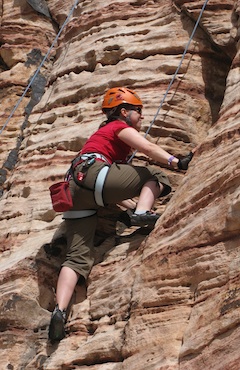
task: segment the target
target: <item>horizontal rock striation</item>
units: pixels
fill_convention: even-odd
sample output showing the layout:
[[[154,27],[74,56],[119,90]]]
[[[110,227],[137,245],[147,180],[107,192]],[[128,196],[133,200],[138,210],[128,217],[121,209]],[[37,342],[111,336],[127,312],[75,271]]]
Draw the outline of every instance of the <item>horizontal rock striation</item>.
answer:
[[[239,136],[240,132],[239,103],[240,76],[239,71],[239,0],[225,1],[209,0],[199,25],[171,88],[163,102],[164,95],[178,66],[204,2],[196,1],[94,1],[79,1],[70,20],[35,80],[6,126],[6,121],[47,52],[73,6],[73,1],[51,0],[25,2],[2,0],[1,25],[0,84],[1,88],[0,205],[0,293],[0,355],[2,368],[36,369],[143,370],[239,370],[240,310],[239,254],[240,249]],[[186,175],[167,167],[163,168],[171,180],[173,191],[169,196],[156,202],[156,209],[163,214],[150,235],[139,229],[130,235],[116,234],[116,222],[120,211],[116,206],[100,210],[95,249],[96,260],[86,288],[83,284],[77,287],[68,314],[67,337],[54,347],[46,339],[58,273],[65,254],[64,224],[60,215],[52,210],[48,188],[54,182],[62,179],[71,161],[89,136],[104,119],[101,110],[102,97],[107,88],[124,85],[136,90],[144,101],[142,135],[151,127],[147,138],[177,156],[181,156],[198,147]],[[140,152],[134,158],[135,163],[160,166]]]

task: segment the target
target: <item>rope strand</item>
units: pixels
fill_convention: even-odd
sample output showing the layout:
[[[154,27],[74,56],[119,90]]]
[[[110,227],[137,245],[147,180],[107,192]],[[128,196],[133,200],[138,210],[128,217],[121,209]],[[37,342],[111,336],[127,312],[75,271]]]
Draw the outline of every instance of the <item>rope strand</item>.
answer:
[[[76,0],[67,17],[59,31],[54,40],[51,46],[46,54],[43,59],[38,68],[35,72],[29,83],[25,89],[22,95],[13,109],[10,115],[7,120],[3,126],[0,131],[0,135],[6,127],[17,109],[34,81],[52,50],[54,46],[61,34],[64,28],[70,19],[73,13],[75,8],[77,7],[79,0]]]
[[[40,71],[45,62],[52,50],[54,46],[72,15],[74,10],[78,4],[79,0],[76,0],[67,17],[59,31],[52,44],[39,66],[34,75],[25,89],[21,97],[13,109],[10,115],[0,131],[0,135],[8,124],[17,109],[31,86],[36,77]],[[170,89],[172,85],[181,66],[187,51],[190,44],[196,31],[204,10],[207,4],[208,0],[205,0],[202,8],[196,23],[189,40],[186,46],[183,54],[179,64],[172,78],[160,104],[155,115],[146,132],[144,136],[145,137],[147,136],[157,117],[160,111]],[[130,158],[129,162],[132,160],[137,152],[137,149]]]
[[[163,104],[172,85],[181,66],[188,49],[191,42],[193,38],[201,18],[208,1],[209,0],[205,0],[200,13],[189,40],[186,46],[182,56],[179,64],[171,80],[159,106],[155,115],[146,132],[144,135],[145,139],[148,134],[156,119],[161,109]],[[128,162],[129,162],[133,159],[137,152],[137,150],[136,150],[129,159]]]

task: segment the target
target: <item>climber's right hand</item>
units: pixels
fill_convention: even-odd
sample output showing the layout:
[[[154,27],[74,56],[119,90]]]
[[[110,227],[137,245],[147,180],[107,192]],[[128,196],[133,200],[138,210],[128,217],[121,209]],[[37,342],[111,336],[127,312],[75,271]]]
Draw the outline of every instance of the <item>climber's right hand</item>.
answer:
[[[187,170],[188,168],[188,166],[193,157],[193,152],[190,152],[190,153],[181,159],[179,159],[178,164],[177,163],[179,169],[182,170]]]

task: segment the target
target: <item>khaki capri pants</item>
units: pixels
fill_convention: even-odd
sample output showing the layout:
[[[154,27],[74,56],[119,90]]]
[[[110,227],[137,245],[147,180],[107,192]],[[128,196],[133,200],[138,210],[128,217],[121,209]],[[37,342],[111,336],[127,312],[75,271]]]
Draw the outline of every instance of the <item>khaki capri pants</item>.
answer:
[[[169,194],[171,190],[171,186],[167,177],[160,169],[156,169],[150,166],[145,167],[139,166],[133,166],[129,164],[119,164],[115,163],[110,166],[104,185],[103,192],[103,199],[105,204],[116,204],[124,200],[139,196],[142,188],[147,181],[154,180],[161,183],[164,187],[161,197]],[[94,236],[97,224],[97,215],[77,219],[66,219],[66,234],[68,247],[65,262],[62,264],[69,267],[86,279],[90,272],[94,261],[93,256]],[[85,176],[82,182],[82,186],[78,186],[73,179],[70,182],[70,188],[73,200],[73,207],[71,210],[97,209],[100,207],[95,203],[94,194],[94,189],[96,178],[100,170],[105,165],[102,161],[97,161],[85,171],[82,164],[76,167],[74,175],[77,176],[77,172],[83,172]]]

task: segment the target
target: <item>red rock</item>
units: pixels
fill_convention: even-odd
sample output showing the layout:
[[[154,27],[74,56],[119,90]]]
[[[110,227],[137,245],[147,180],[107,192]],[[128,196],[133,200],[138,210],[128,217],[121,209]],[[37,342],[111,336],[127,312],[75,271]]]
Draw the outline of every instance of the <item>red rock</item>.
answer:
[[[1,165],[0,184],[3,194],[0,200],[0,233],[1,237],[0,284],[1,299],[0,308],[0,354],[2,368],[14,368],[56,370],[73,368],[97,370],[200,370],[204,368],[216,370],[239,370],[239,312],[240,308],[239,255],[240,203],[239,180],[239,36],[239,1],[209,2],[175,81],[149,134],[149,140],[157,143],[176,155],[187,154],[194,146],[198,148],[186,174],[164,168],[173,185],[173,191],[169,197],[156,203],[156,208],[164,213],[149,236],[137,233],[131,236],[115,236],[117,209],[101,210],[96,240],[100,243],[96,251],[97,262],[90,275],[86,298],[84,286],[76,289],[67,325],[68,335],[57,347],[51,347],[46,341],[50,312],[54,306],[54,289],[64,253],[64,223],[51,207],[48,187],[64,175],[72,159],[85,141],[104,119],[101,113],[101,102],[103,94],[110,85],[126,85],[138,91],[144,103],[144,116],[143,131],[147,130],[178,66],[203,3],[196,1],[100,2],[80,2],[41,73],[48,79],[44,94],[25,122],[25,109],[31,99],[31,90],[27,93],[19,107],[1,134],[0,161]],[[57,32],[56,22],[61,26],[73,5],[71,1],[49,0],[47,4],[53,20],[39,14],[27,3],[2,0],[1,27],[1,128],[5,122],[51,44]],[[61,237],[56,254],[51,257],[44,252],[43,245]],[[18,147],[18,161],[7,167],[8,155]],[[148,159],[139,152],[136,157],[136,163],[148,163]]]

